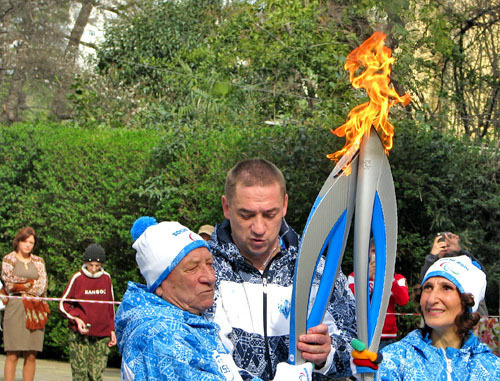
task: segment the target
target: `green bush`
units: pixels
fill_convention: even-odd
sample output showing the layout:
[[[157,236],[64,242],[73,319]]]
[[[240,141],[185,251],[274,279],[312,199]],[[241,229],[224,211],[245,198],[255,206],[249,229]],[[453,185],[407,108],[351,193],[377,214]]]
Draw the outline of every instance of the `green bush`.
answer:
[[[0,219],[1,234],[0,251],[4,255],[11,251],[11,242],[18,229],[26,225],[34,227],[41,240],[35,252],[45,259],[48,275],[48,296],[60,297],[71,275],[81,267],[84,248],[93,241],[101,243],[106,251],[108,260],[104,268],[112,275],[116,299],[120,301],[128,280],[139,280],[129,230],[136,216],[154,213],[137,193],[138,186],[143,183],[143,178],[152,148],[160,139],[154,132],[104,129],[87,130],[57,125],[36,125],[21,124],[8,127],[0,127]],[[66,325],[58,311],[58,303],[51,302],[51,315],[46,332],[44,356],[66,355]]]
[[[341,148],[344,142],[314,120],[271,126],[257,121],[247,114],[232,120],[218,116],[209,117],[209,125],[196,119],[190,124],[169,123],[161,134],[150,130],[128,130],[117,128],[80,129],[67,125],[35,125],[21,124],[0,128],[0,214],[1,253],[9,253],[14,233],[22,226],[31,225],[39,232],[40,244],[36,251],[46,260],[49,277],[49,296],[59,297],[72,273],[80,267],[81,254],[88,243],[95,240],[104,245],[109,259],[105,267],[112,276],[117,301],[121,299],[128,280],[140,281],[129,233],[130,226],[139,215],[153,215],[159,220],[177,220],[193,229],[207,223],[215,224],[223,220],[220,200],[227,171],[240,159],[258,157],[269,159],[282,169],[287,181],[289,200],[287,220],[300,234],[316,196],[334,165],[324,156]],[[398,121],[396,125],[395,145],[389,156],[396,188],[399,232],[396,271],[406,276],[410,286],[418,282],[418,275],[436,230],[450,230],[460,234],[463,247],[470,250],[485,266],[488,276],[487,304],[491,314],[498,310],[498,283],[499,219],[498,152],[484,147],[478,148],[452,136],[447,136],[410,121]],[[63,317],[57,312],[57,304],[51,303],[52,313],[47,329],[44,357],[65,357],[67,330]],[[352,272],[352,233],[342,266],[345,273]],[[404,330],[414,328],[411,316],[408,324],[402,322]],[[118,352],[114,349],[110,363],[118,362]],[[402,311],[413,312],[411,305]]]
[[[498,284],[500,272],[497,262],[499,249],[500,207],[498,179],[499,169],[497,151],[471,146],[468,142],[416,124],[412,121],[400,121],[396,123],[395,145],[389,157],[393,173],[398,207],[398,245],[396,271],[406,276],[410,285],[418,284],[419,272],[437,231],[452,231],[460,235],[462,246],[472,252],[485,266],[488,276],[487,304],[492,314],[498,309]],[[235,123],[208,129],[195,122],[188,126],[170,128],[154,155],[148,180],[140,192],[155,204],[159,218],[179,219],[189,226],[218,222],[223,218],[220,199],[226,172],[240,159],[252,157],[263,157],[275,163],[283,172],[287,181],[289,200],[287,220],[300,234],[304,227],[311,207],[319,190],[334,165],[324,156],[342,147],[345,141],[334,136],[325,128],[316,127],[314,123],[267,126],[242,118]],[[344,273],[352,272],[352,243],[347,247],[343,265]]]

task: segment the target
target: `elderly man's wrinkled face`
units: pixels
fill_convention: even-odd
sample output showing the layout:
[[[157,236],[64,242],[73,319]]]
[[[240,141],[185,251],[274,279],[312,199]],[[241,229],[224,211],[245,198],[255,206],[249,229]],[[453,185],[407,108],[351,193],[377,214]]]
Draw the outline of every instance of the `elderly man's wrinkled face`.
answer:
[[[213,305],[215,277],[214,271],[212,267],[213,261],[210,251],[206,247],[201,247],[190,252],[172,271],[156,290],[155,293],[160,297],[183,310],[200,315]]]

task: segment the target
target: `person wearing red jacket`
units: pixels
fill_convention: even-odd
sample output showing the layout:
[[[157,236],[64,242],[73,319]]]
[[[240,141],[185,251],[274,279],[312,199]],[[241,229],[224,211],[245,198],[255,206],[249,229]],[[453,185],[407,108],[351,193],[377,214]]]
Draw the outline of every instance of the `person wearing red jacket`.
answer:
[[[409,296],[408,287],[406,279],[403,275],[395,273],[392,284],[391,293],[388,306],[387,313],[382,332],[379,347],[380,350],[387,345],[396,341],[398,331],[396,317],[396,305],[403,306],[407,304],[409,300]],[[371,242],[370,247],[369,278],[369,284],[370,294],[372,293],[374,284],[375,264],[375,248],[373,242]],[[348,276],[348,284],[354,295],[354,271]]]
[[[102,301],[114,301],[113,289],[110,275],[102,269],[102,265],[106,259],[104,250],[99,244],[93,243],[87,247],[84,253],[84,263],[81,269],[72,276],[65,290],[59,305],[59,309],[68,320],[68,325],[70,329],[69,338],[69,354],[73,380],[90,380],[95,381],[102,380],[102,375],[106,367],[109,348],[116,345],[114,322],[115,314],[113,304],[109,303],[96,303],[86,302],[81,300]]]

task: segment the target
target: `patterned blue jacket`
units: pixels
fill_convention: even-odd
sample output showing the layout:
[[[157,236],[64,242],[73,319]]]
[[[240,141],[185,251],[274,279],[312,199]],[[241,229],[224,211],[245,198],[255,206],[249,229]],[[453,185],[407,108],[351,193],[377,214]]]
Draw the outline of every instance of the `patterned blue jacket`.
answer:
[[[283,221],[280,233],[281,252],[272,259],[262,274],[244,260],[232,240],[229,220],[217,226],[210,243],[214,257],[214,267],[217,279],[216,286],[215,305],[212,318],[219,324],[225,348],[231,349],[236,365],[265,380],[273,379],[278,362],[287,361],[288,353],[291,300],[295,266],[299,241],[298,234]],[[354,297],[348,287],[345,275],[340,270],[325,317],[324,323],[328,325],[332,343],[332,350],[324,367],[313,374],[313,380],[327,379],[322,374],[334,377],[345,377],[351,374],[350,365],[351,339],[356,336],[355,311]],[[324,259],[318,267],[318,275],[314,281],[317,285],[323,270]]]
[[[209,322],[205,318],[180,309],[152,293],[147,291],[146,286],[130,282],[115,318],[115,326],[118,346],[122,356],[122,380],[146,381],[167,380],[177,381],[182,380],[190,381],[195,380],[231,380],[234,375],[239,380],[238,371],[229,355],[222,345],[218,336],[218,328],[213,322]]]
[[[429,336],[423,338],[420,329],[411,332],[400,341],[387,346],[382,350],[383,360],[379,367],[376,380],[434,381],[439,380],[466,381],[500,381],[500,359],[484,344],[479,341],[471,332],[461,349],[449,348],[443,349],[432,346]]]

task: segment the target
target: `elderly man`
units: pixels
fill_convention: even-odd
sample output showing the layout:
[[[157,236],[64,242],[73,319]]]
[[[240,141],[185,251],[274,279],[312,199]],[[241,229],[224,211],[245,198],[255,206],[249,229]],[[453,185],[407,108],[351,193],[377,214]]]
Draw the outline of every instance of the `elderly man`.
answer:
[[[298,234],[284,221],[288,205],[285,181],[281,171],[273,164],[263,159],[251,159],[239,162],[228,173],[225,185],[225,193],[222,197],[222,206],[226,220],[217,226],[210,242],[214,256],[214,267],[216,274],[216,301],[213,312],[214,320],[221,326],[224,345],[230,349],[238,366],[265,380],[272,379],[279,361],[286,361],[288,354],[291,297],[299,240]],[[348,287],[345,275],[340,271],[322,324],[311,328],[299,337],[298,349],[302,352],[303,358],[315,364],[314,379],[319,380],[326,376],[339,378],[350,375],[350,341],[356,334],[354,297]],[[318,276],[323,272],[324,257],[318,267]]]
[[[212,266],[212,256],[205,241],[199,236],[177,222],[162,222],[158,224],[153,217],[142,217],[134,223],[131,231],[134,241],[133,248],[137,251],[136,260],[147,285],[130,282],[116,315],[115,324],[118,346],[122,355],[122,380],[236,380],[247,379],[258,380],[236,366],[230,355],[223,346],[219,338],[217,325],[205,319],[202,315],[213,303],[215,278]],[[302,371],[313,371],[310,363],[308,367],[295,367],[281,363],[283,370],[280,380],[296,380]]]

